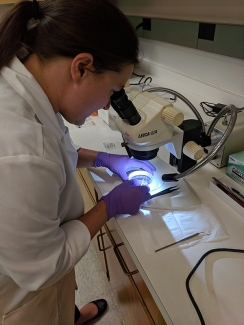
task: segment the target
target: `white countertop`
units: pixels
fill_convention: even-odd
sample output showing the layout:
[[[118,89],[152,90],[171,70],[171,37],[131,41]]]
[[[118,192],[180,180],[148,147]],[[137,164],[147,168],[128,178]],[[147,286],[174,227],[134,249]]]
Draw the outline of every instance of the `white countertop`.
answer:
[[[198,325],[200,321],[187,293],[185,283],[187,277],[202,255],[211,249],[220,248],[234,248],[244,250],[244,218],[240,215],[208,188],[211,177],[222,177],[226,169],[218,169],[209,163],[188,177],[187,181],[192,187],[200,198],[201,202],[210,206],[228,234],[229,238],[222,241],[207,243],[198,242],[195,246],[177,245],[158,252],[148,252],[145,246],[145,239],[142,235],[141,226],[148,216],[140,212],[134,216],[118,216],[113,219],[114,224],[157,304],[167,324],[182,325]],[[190,283],[190,287],[207,325],[244,325],[244,254],[221,252],[217,252],[207,257],[201,264],[194,275]],[[112,131],[98,116],[92,119],[96,125],[79,128],[72,126],[70,130],[71,137],[74,143],[86,148],[120,154],[125,154],[124,149],[120,147],[121,135],[118,131]],[[104,168],[91,168],[90,170],[96,188],[101,195],[111,190],[114,186],[113,181]],[[165,212],[152,209],[149,213],[151,221],[162,216]],[[167,161],[167,155],[160,149],[159,156]]]

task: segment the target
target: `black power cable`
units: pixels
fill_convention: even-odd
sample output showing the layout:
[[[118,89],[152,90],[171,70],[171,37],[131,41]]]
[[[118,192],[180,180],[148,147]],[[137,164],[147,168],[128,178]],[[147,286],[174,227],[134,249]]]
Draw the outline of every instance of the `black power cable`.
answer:
[[[244,250],[239,249],[221,248],[216,248],[218,249],[214,249],[210,250],[203,255],[199,260],[188,276],[186,280],[186,288],[190,299],[197,313],[201,323],[201,325],[205,325],[205,322],[202,315],[200,310],[190,290],[189,283],[192,276],[195,272],[205,257],[212,253],[219,252],[231,252],[244,253]]]
[[[225,104],[217,103],[217,104],[206,102],[201,102],[200,105],[205,113],[207,115],[211,117],[216,117],[221,110],[226,106]],[[240,108],[237,108],[238,113],[242,112],[244,109],[244,107]],[[226,114],[229,115],[229,113]]]
[[[139,24],[138,24],[135,29],[137,31],[141,28],[139,27],[143,27],[143,22]]]
[[[217,104],[206,102],[201,102],[200,105],[205,113],[207,115],[211,117],[216,117],[217,115],[226,105],[222,104]]]
[[[152,78],[150,77],[148,77],[143,81],[142,82],[143,78],[147,77],[145,75],[141,75],[137,74],[134,72],[132,74],[138,77],[140,77],[140,79],[138,83],[132,83],[129,85],[138,85],[145,84],[146,86],[146,82],[149,81],[150,84],[152,82]]]

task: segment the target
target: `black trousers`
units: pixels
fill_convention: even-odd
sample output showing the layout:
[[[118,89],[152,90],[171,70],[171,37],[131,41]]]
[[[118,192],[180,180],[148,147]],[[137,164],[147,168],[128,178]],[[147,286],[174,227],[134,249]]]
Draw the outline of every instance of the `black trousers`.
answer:
[[[80,317],[80,312],[77,306],[75,304],[74,318],[75,319],[74,323],[78,321]]]

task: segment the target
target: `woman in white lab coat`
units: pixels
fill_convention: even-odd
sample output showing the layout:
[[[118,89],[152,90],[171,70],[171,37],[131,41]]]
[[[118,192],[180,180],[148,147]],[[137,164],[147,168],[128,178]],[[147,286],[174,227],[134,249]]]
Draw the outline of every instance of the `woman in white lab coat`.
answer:
[[[63,122],[62,116],[70,123],[81,125],[90,114],[101,108],[108,108],[111,95],[122,88],[130,76],[134,67],[138,62],[138,41],[133,29],[123,14],[107,0],[48,0],[39,2],[23,1],[13,6],[0,23],[0,223],[0,325],[62,325],[83,324],[95,317],[100,316],[106,308],[106,302],[102,301],[103,307],[97,302],[89,303],[78,312],[74,321],[74,292],[75,288],[74,267],[87,251],[91,239],[108,219],[119,213],[137,213],[141,203],[150,197],[148,186],[137,186],[133,181],[126,181],[102,198],[95,207],[85,214],[83,212],[83,200],[75,176],[76,167],[105,166],[118,173],[124,179],[124,167],[130,165],[132,160],[126,158],[83,149],[77,150],[70,141],[68,131]],[[149,163],[143,163],[133,160],[135,165],[152,172],[153,168]]]

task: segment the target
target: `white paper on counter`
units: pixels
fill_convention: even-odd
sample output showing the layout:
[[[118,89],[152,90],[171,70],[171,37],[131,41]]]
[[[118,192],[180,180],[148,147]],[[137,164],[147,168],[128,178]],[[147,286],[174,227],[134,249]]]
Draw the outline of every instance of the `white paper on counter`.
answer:
[[[171,212],[167,211],[158,211],[158,214],[154,211],[152,216],[149,210],[141,210],[141,212],[144,216],[137,217],[137,220],[143,240],[146,252],[151,253],[160,248],[175,242],[183,238],[199,232],[202,233],[195,237],[165,249],[173,249],[177,247],[186,248],[197,244],[200,242],[213,242],[225,240],[229,238],[224,226],[210,207],[203,204],[195,208],[184,211],[175,211]]]

